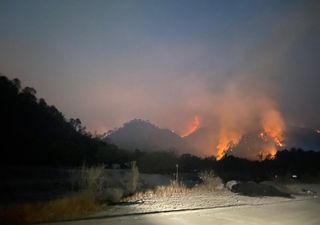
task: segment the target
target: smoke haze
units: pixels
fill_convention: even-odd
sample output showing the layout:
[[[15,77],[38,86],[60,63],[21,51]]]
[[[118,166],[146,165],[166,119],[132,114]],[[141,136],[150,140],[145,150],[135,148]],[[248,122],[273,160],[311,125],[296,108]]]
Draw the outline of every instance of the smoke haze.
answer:
[[[23,6],[17,1],[0,1],[0,27],[3,32],[0,38],[0,68],[2,73],[12,77],[19,77],[24,84],[35,87],[39,94],[66,113],[66,117],[79,117],[90,131],[105,132],[135,118],[149,120],[161,127],[172,129],[179,135],[183,135],[196,116],[200,117],[200,127],[212,130],[212,138],[206,138],[204,152],[217,154],[217,147],[236,144],[248,133],[258,130],[267,133],[274,141],[268,141],[268,146],[278,145],[276,139],[290,125],[316,128],[320,127],[319,83],[320,59],[320,7],[318,1],[246,1],[242,2],[188,1],[90,1],[90,5],[84,1],[29,1]],[[251,155],[243,150],[238,150],[239,154]]]

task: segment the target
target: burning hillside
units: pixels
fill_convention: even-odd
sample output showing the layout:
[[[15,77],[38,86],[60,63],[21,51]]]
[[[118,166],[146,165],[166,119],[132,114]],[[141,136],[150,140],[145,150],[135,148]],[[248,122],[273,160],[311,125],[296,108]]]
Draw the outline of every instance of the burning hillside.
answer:
[[[193,133],[200,128],[201,121],[200,117],[196,115],[193,120],[187,127],[181,136],[182,137],[186,137]]]
[[[254,95],[246,93],[238,88],[228,90],[224,95],[220,96],[220,100],[218,103],[219,108],[215,111],[219,122],[218,138],[215,153],[217,160],[221,160],[226,153],[232,151],[232,154],[242,157],[255,160],[258,159],[262,160],[268,157],[272,158],[276,153],[278,148],[283,147],[285,124],[281,114],[274,101],[264,95]],[[247,138],[252,136],[256,138]]]
[[[233,154],[241,156],[250,159],[257,159],[262,160],[266,158],[273,158],[277,151],[277,149],[284,146],[284,123],[282,118],[279,112],[273,109],[263,113],[262,112],[261,119],[258,124],[260,129],[260,131],[253,132],[249,130],[230,130],[223,128],[220,132],[217,148],[216,158],[219,160],[229,151],[234,151]],[[248,136],[252,136],[251,132],[256,138],[248,138]]]
[[[284,123],[281,116],[279,112],[274,110],[270,110],[269,112],[263,114],[261,119],[258,124],[259,130],[254,132],[250,130],[229,130],[224,128],[220,130],[219,138],[217,146],[217,150],[216,157],[219,161],[228,151],[233,151],[233,154],[241,156],[250,159],[257,159],[262,160],[266,158],[273,158],[277,151],[277,149],[284,146]],[[252,132],[256,138],[252,139],[247,137],[252,135]]]

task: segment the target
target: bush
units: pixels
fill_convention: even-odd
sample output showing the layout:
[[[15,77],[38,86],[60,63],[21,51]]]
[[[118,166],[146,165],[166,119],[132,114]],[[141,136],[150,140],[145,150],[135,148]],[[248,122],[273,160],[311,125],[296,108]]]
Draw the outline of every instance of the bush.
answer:
[[[214,191],[223,189],[224,185],[222,181],[219,177],[215,175],[214,171],[210,170],[211,171],[203,171],[199,173],[199,176],[200,178],[203,182],[204,183],[197,188],[204,189],[205,189],[209,191]]]
[[[98,196],[99,202],[104,203],[111,203],[111,204],[120,202],[121,198],[123,197],[124,193],[123,189],[119,188],[107,188]]]
[[[100,206],[96,203],[95,196],[90,192],[79,192],[67,197],[60,199],[52,200],[47,202],[39,203],[28,203],[19,205],[15,205],[8,208],[0,209],[1,224],[27,224],[43,222],[54,221],[65,219],[70,219],[100,210]]]
[[[138,192],[131,196],[124,199],[125,202],[130,202],[148,198],[153,197],[159,198],[160,197],[166,197],[179,196],[184,195],[190,192],[191,190],[184,186],[183,184],[175,182],[176,181],[171,181],[170,185],[164,186],[159,186],[154,189],[155,190],[151,190],[144,192]]]
[[[76,190],[83,191],[88,191],[97,194],[103,191],[104,183],[103,175],[105,166],[103,164],[99,166],[93,167],[89,167],[84,164],[83,164],[80,170],[72,171],[71,174],[71,179],[74,186]]]
[[[173,196],[186,194],[191,191],[182,184],[177,182],[171,182],[171,184],[167,186],[160,186],[155,189],[154,194],[155,195],[161,197],[169,197]]]
[[[135,161],[134,160],[131,164],[131,176],[126,188],[127,193],[125,194],[130,195],[134,194],[137,188],[139,179],[139,171]]]

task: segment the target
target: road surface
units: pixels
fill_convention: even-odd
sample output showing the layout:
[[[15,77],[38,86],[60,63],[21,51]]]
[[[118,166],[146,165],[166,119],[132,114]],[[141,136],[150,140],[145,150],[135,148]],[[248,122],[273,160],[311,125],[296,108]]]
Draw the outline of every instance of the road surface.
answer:
[[[320,199],[315,197],[314,199],[296,200],[269,204],[236,206],[219,208],[196,210],[189,210],[177,212],[155,213],[157,214],[136,215],[126,216],[93,218],[85,220],[72,221],[55,223],[47,223],[53,225],[114,225],[118,224],[133,225],[171,225],[189,225],[193,224],[210,225],[216,224],[223,225],[227,224],[246,225],[262,225],[266,224],[271,225],[275,224],[283,225],[287,224],[294,225],[320,225]]]

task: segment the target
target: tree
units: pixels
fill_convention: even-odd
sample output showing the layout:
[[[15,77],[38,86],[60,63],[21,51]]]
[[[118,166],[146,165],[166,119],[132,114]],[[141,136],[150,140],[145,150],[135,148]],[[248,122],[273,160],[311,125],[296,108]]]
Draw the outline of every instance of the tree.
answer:
[[[72,117],[69,121],[69,122],[76,131],[82,134],[86,134],[86,127],[81,125],[83,124],[82,123],[80,119],[78,118],[74,119]]]
[[[31,87],[21,88],[21,83],[19,79],[11,80],[0,74],[0,122],[1,126],[0,133],[1,140],[0,147],[0,163],[3,165],[63,165],[73,166],[80,165],[85,161],[91,164],[102,163],[107,162],[112,163],[116,161],[126,160],[126,154],[122,152],[115,146],[104,142],[96,138],[91,138],[86,131],[79,118],[67,121],[62,113],[53,105],[48,105],[44,99],[37,99],[35,89]]]

